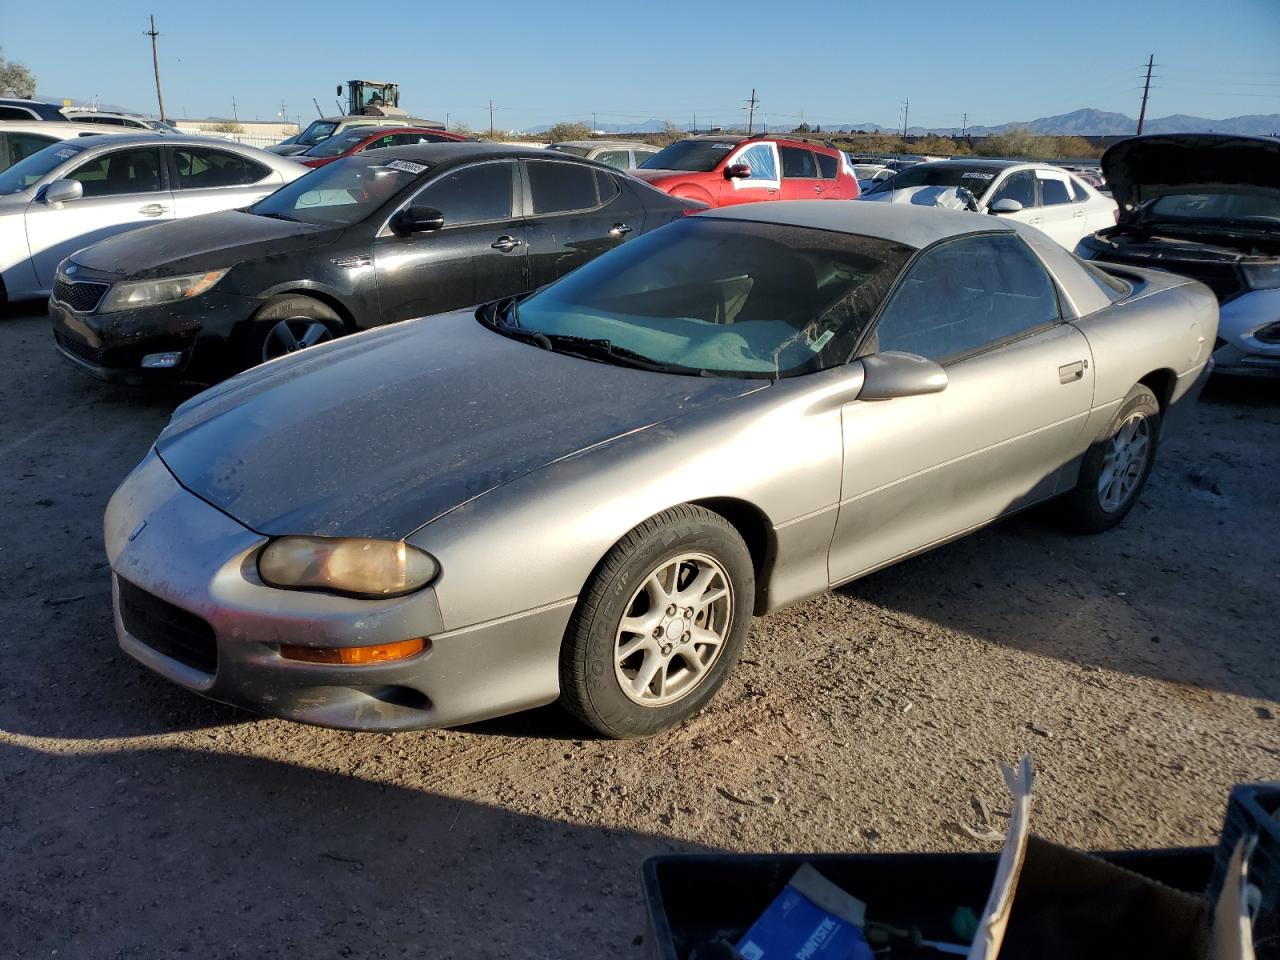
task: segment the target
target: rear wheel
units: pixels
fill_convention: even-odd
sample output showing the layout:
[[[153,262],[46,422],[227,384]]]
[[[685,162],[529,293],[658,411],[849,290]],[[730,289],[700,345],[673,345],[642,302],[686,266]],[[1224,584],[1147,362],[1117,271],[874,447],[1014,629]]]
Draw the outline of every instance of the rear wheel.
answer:
[[[585,587],[567,633],[561,656],[561,704],[601,734],[619,739],[652,735],[673,726],[700,710],[714,695],[732,669],[749,626],[754,595],[754,572],[749,552],[736,530],[720,515],[687,503],[664,512],[631,531],[607,554]]]
[[[254,315],[245,338],[242,360],[246,368],[323,343],[342,335],[346,331],[342,321],[334,310],[324,303],[306,296],[291,295],[273,298]]]
[[[1144,385],[1138,383],[1129,391],[1105,435],[1091,445],[1084,458],[1077,486],[1065,499],[1069,520],[1080,530],[1091,533],[1102,532],[1119,524],[1133,507],[1146,483],[1155,460],[1160,428],[1160,407],[1154,393]]]

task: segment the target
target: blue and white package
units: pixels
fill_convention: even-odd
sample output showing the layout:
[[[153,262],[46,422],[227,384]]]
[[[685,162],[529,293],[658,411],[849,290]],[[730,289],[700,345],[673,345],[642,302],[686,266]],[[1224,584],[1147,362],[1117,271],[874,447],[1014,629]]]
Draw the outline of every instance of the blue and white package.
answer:
[[[865,905],[830,882],[811,866],[805,863],[735,947],[744,960],[873,960],[873,953],[863,936],[861,928],[865,917]]]

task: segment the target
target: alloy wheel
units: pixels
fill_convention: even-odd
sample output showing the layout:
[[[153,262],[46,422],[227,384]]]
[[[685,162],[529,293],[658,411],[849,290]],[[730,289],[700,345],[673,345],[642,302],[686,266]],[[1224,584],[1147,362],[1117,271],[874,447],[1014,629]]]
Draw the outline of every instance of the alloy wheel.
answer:
[[[1145,413],[1135,412],[1125,420],[1112,438],[1105,453],[1097,484],[1098,503],[1105,512],[1112,513],[1124,507],[1135,493],[1146,471],[1152,452],[1150,420]]]
[[[722,564],[704,554],[689,553],[665,560],[650,572],[631,598],[620,621],[615,640],[615,676],[622,691],[632,701],[646,707],[661,707],[686,697],[704,679],[724,648],[732,621],[734,595],[731,581]]]
[[[268,333],[263,344],[262,361],[266,361],[298,351],[333,339],[333,334],[327,325],[316,319],[305,317],[292,317],[280,321]]]

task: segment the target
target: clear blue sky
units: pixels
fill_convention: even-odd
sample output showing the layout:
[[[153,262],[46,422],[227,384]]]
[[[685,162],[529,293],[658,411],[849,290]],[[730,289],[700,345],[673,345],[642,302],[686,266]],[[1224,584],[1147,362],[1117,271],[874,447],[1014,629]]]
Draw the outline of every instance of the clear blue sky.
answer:
[[[597,115],[600,123],[663,119],[723,123],[736,121],[754,85],[765,122],[856,122],[898,123],[901,100],[909,95],[911,125],[958,126],[964,111],[972,125],[1028,120],[1086,106],[1137,115],[1140,66],[1154,52],[1158,66],[1150,115],[1183,113],[1215,118],[1280,110],[1280,0],[1111,0],[1064,3],[1006,0],[961,3],[950,0],[832,0],[807,4],[745,0],[610,2],[484,0],[470,3],[234,0],[180,5],[68,0],[56,5],[0,0],[0,45],[6,58],[23,62],[37,74],[42,94],[107,101],[148,112],[157,110],[146,29],[149,12],[157,15],[164,94],[170,116],[230,116],[234,95],[241,119],[273,119],[285,100],[290,117],[314,118],[313,96],[332,113],[335,84],[356,77],[399,81],[405,108],[419,115],[488,127],[488,100],[492,96],[500,129]]]

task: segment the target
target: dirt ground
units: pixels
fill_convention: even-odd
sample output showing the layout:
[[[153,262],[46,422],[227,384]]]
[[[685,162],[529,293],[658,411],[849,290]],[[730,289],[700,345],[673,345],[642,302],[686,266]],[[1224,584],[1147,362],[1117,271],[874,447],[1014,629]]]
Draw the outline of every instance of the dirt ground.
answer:
[[[1144,499],[1122,528],[1093,539],[1066,535],[1042,512],[1026,515],[828,595],[756,621],[741,667],[709,709],[679,730],[646,742],[600,742],[552,708],[458,730],[392,735],[350,734],[264,719],[204,701],[150,674],[116,650],[100,521],[108,497],[164,424],[179,395],[146,396],[92,382],[57,359],[40,309],[0,316],[0,773],[0,956],[77,958],[494,957],[642,957],[648,949],[639,867],[645,857],[664,851],[996,850],[971,834],[1004,827],[1005,797],[996,764],[1029,750],[1039,770],[1034,826],[1043,836],[1090,849],[1206,844],[1215,840],[1232,783],[1280,777],[1280,559],[1280,384],[1212,384],[1189,426],[1164,446]]]

